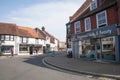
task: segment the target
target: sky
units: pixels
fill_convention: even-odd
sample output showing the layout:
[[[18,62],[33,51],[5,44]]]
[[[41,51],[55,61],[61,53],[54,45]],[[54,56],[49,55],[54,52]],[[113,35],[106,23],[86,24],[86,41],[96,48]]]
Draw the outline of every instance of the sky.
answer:
[[[37,28],[36,27],[41,29],[42,26],[44,26],[46,31],[48,32],[61,41],[65,41],[66,39],[66,24],[69,20],[69,17],[73,15],[76,11],[85,1],[86,0],[0,0],[0,22],[13,23],[17,24],[17,25],[29,27],[33,28]]]

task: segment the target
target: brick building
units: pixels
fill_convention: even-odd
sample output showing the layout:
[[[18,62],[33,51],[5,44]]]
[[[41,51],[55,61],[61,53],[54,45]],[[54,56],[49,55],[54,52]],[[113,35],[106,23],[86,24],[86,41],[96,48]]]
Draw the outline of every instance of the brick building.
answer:
[[[68,48],[71,47],[73,52],[73,56],[79,58],[84,56],[84,57],[92,59],[107,61],[115,61],[120,62],[120,31],[119,27],[120,21],[120,13],[119,15],[120,9],[120,0],[86,0],[82,6],[75,12],[73,16],[71,16],[69,21],[66,25],[67,35],[66,34],[67,42],[67,46]]]

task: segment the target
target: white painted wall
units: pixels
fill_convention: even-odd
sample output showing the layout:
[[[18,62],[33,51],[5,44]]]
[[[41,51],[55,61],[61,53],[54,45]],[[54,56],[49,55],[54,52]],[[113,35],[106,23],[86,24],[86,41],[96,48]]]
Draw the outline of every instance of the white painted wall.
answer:
[[[35,44],[36,40],[35,38],[28,38],[28,44]]]
[[[50,37],[46,37],[45,45],[46,44],[50,44]]]
[[[39,39],[39,44],[44,45],[45,45],[45,40],[41,39]]]

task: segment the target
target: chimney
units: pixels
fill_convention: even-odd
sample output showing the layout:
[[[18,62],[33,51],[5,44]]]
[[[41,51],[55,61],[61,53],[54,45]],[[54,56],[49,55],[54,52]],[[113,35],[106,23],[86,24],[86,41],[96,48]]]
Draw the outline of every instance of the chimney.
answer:
[[[45,27],[43,25],[42,30],[43,31],[45,31]]]

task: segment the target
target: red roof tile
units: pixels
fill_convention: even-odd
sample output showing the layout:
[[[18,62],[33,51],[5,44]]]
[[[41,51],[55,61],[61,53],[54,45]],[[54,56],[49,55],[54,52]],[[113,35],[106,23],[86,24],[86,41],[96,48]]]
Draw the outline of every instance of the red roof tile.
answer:
[[[28,37],[35,38],[42,38],[43,40],[44,37],[34,29],[32,28],[25,27],[21,26],[18,26],[18,36]]]
[[[82,6],[76,11],[72,17],[70,17],[70,22],[74,21],[77,17],[81,15],[89,6],[92,1],[93,0],[86,0]]]
[[[50,38],[50,42],[53,43],[55,43],[55,37],[48,33],[49,32],[44,31]]]
[[[6,23],[0,23],[0,34],[6,34],[17,35],[17,28],[16,24]]]
[[[90,12],[90,7],[86,9],[83,13],[78,16],[73,20],[71,21],[73,22],[81,19],[89,16],[96,13],[106,9],[106,8],[110,8],[108,7],[115,5],[116,1],[117,0],[105,0],[104,3],[99,6],[97,6],[99,7],[95,9],[91,11]]]
[[[44,39],[44,37],[34,29],[32,28],[20,26],[15,25],[17,24],[4,23],[0,23],[0,34],[8,34],[15,35],[19,36],[24,37],[37,38]]]

